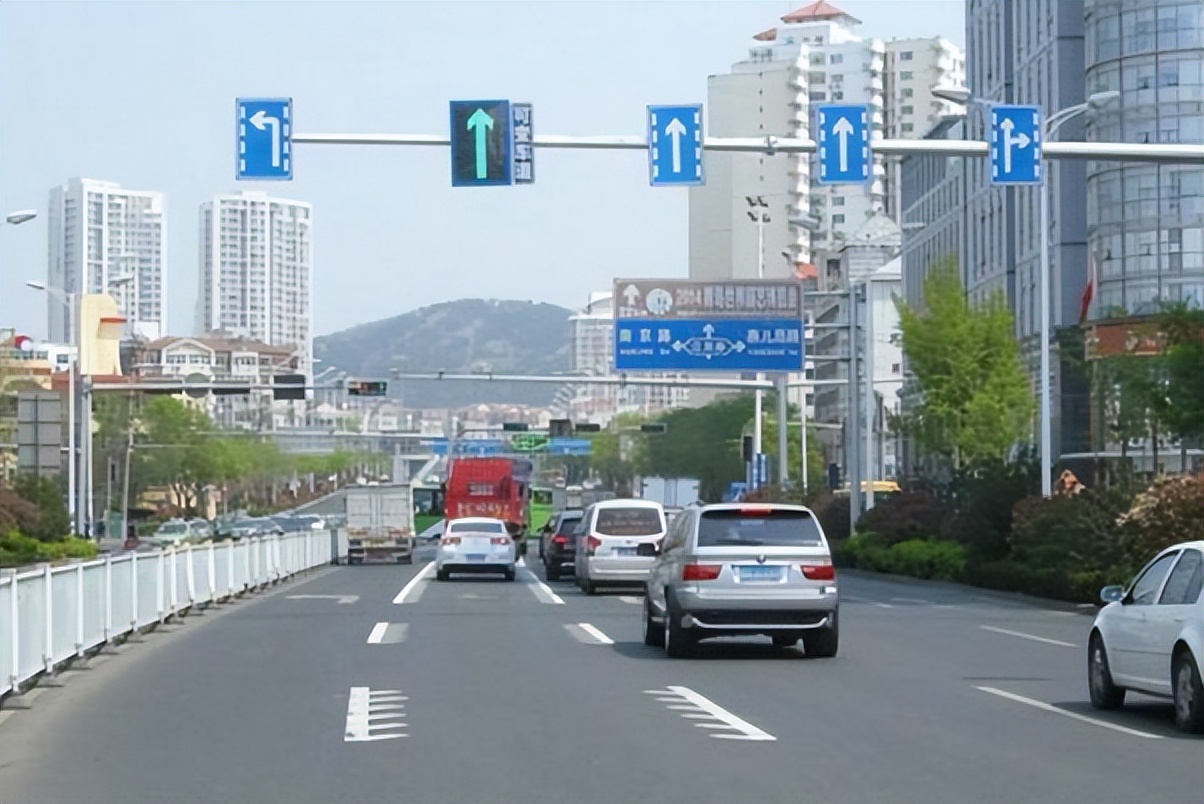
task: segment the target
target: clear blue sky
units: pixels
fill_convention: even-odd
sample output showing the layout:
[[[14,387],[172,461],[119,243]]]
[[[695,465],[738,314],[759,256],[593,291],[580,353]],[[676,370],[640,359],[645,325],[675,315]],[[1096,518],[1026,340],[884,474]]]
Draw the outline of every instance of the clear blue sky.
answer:
[[[449,100],[497,97],[534,103],[536,133],[642,135],[648,103],[706,102],[706,77],[745,57],[752,36],[804,2],[571,2],[44,2],[0,2],[0,212],[34,206],[43,214],[36,222],[0,228],[0,323],[41,338],[45,332],[45,301],[23,282],[46,276],[46,206],[50,188],[76,175],[167,193],[169,328],[173,334],[191,333],[197,285],[198,205],[215,194],[254,188],[313,203],[315,210],[315,327],[318,335],[435,303],[465,297],[528,299],[576,307],[617,276],[684,276],[688,267],[686,191],[648,187],[646,158],[641,152],[538,152],[534,187],[451,189],[447,149],[297,145],[293,182],[253,184],[233,180],[233,104],[235,96],[292,96],[298,132],[443,133]],[[940,35],[964,45],[962,0],[834,0],[836,5],[863,20],[862,33],[885,39]]]

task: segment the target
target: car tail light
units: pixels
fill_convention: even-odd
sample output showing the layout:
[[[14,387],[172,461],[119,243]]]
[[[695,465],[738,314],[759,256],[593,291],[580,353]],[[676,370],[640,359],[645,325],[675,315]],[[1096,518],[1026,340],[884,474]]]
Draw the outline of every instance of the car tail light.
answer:
[[[744,517],[767,517],[772,515],[774,509],[764,508],[739,508],[739,514]]]
[[[835,569],[829,559],[824,561],[800,565],[800,569],[805,577],[809,580],[820,581],[829,581],[835,579]]]
[[[512,540],[508,537],[495,537],[491,538],[491,545],[506,545],[511,544]]]
[[[552,538],[551,542],[559,546],[563,546],[567,545],[568,541],[567,537],[562,535],[557,535]]]
[[[446,546],[457,545],[461,543],[460,537],[445,537],[441,539],[441,545]]]
[[[717,579],[722,569],[721,565],[701,564],[687,564],[683,566],[682,581],[705,581]]]
[[[594,555],[596,551],[602,544],[601,540],[594,536],[589,536],[586,543],[588,555]]]

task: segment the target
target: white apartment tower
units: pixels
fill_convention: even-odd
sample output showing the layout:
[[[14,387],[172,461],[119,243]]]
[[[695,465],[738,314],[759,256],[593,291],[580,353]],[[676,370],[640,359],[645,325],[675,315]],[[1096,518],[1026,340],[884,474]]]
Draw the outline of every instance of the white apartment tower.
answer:
[[[165,196],[159,192],[122,189],[118,183],[82,178],[74,178],[50,191],[48,219],[48,286],[66,293],[108,293],[114,297],[131,333],[151,339],[159,338],[166,330],[166,245]],[[61,299],[52,294],[48,298],[48,339],[58,342],[69,342],[67,310]]]
[[[200,285],[197,327],[198,335],[220,330],[230,336],[252,338],[276,346],[291,346],[303,351],[303,371],[311,368],[313,330],[312,325],[312,206],[308,203],[269,197],[266,193],[246,191],[236,195],[222,195],[202,204],[200,212]]]
[[[795,137],[813,140],[814,104],[833,103],[869,105],[873,137],[920,136],[949,106],[930,95],[933,86],[956,83],[965,70],[960,51],[945,39],[910,40],[887,43],[857,34],[860,21],[824,0],[818,0],[781,18],[781,24],[756,35],[748,58],[734,65],[730,74],[708,77],[707,133],[722,137]],[[814,252],[835,252],[877,212],[891,210],[898,182],[891,182],[884,158],[876,157],[871,177],[864,185],[820,186],[814,156],[706,153],[707,184],[690,189],[690,276],[697,279],[814,276]],[[765,205],[751,210],[748,199],[763,200]]]

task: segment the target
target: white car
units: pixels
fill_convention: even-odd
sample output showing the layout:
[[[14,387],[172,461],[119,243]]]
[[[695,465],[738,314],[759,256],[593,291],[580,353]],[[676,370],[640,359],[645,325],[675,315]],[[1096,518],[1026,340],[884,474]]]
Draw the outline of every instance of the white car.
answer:
[[[1100,598],[1107,603],[1094,620],[1088,647],[1088,678],[1091,703],[1098,709],[1120,708],[1128,690],[1174,699],[1176,725],[1188,733],[1204,733],[1204,688],[1200,679],[1204,659],[1204,541],[1192,541],[1166,548],[1144,567],[1127,589],[1119,586],[1104,587]]]
[[[456,519],[448,522],[438,545],[436,556],[436,578],[445,582],[454,573],[488,573],[503,574],[508,581],[515,581],[517,555],[516,546],[503,521],[499,519],[474,517]]]
[[[611,499],[595,503],[586,509],[574,534],[577,540],[574,558],[577,584],[585,594],[593,595],[599,586],[620,585],[644,586],[655,558],[638,552],[640,544],[659,545],[666,533],[666,522],[663,506],[658,502],[639,499]]]

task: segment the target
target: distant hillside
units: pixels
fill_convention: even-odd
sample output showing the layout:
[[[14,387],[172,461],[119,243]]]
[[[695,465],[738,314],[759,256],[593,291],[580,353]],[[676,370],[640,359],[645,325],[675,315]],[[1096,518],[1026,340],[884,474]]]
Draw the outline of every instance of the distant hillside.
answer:
[[[549,374],[569,369],[569,310],[555,305],[513,301],[467,299],[430,306],[399,316],[365,324],[315,339],[315,356],[320,359],[319,370],[333,366],[359,377],[388,378],[393,367],[406,372],[465,372],[486,371],[515,374]],[[456,407],[476,403],[549,404],[557,388],[554,384],[414,381],[402,384],[404,406],[412,408]]]

